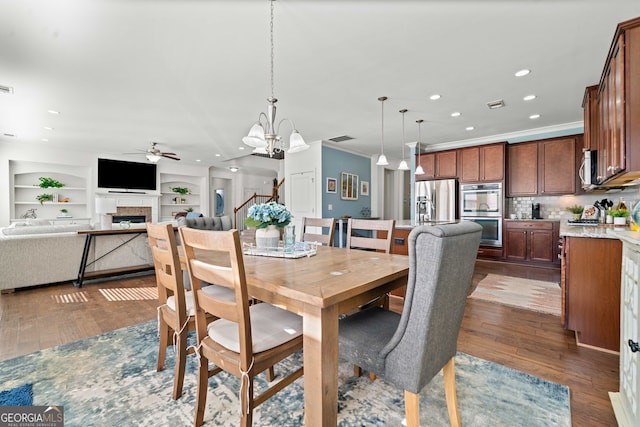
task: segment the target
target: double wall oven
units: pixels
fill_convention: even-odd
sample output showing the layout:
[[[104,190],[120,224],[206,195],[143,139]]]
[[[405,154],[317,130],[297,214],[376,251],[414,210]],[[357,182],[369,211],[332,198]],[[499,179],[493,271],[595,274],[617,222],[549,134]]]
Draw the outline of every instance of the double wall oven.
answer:
[[[482,226],[483,230],[480,244],[485,246],[502,247],[502,230],[503,200],[502,183],[484,183],[482,184],[462,184],[460,187],[460,216],[462,220],[466,220],[473,221]]]

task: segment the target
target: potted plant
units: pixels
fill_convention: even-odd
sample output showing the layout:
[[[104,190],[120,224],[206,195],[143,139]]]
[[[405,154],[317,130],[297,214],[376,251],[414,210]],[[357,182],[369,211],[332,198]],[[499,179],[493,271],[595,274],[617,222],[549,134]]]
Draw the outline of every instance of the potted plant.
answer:
[[[584,208],[582,206],[575,204],[577,205],[570,206],[566,208],[566,210],[572,213],[574,219],[580,219],[581,216]]]
[[[185,187],[172,187],[171,189],[172,191],[181,195],[183,195],[190,194],[190,189]]]
[[[53,194],[48,193],[44,193],[37,196],[36,195],[36,200],[38,200],[39,201],[41,205],[46,201],[53,201]]]
[[[626,220],[629,215],[629,214],[628,210],[624,209],[615,209],[617,210],[613,210],[609,211],[609,212],[613,218],[613,223],[616,225],[625,225],[627,220]]]
[[[256,231],[255,238],[257,247],[266,248],[277,248],[280,235],[280,230],[290,223],[291,219],[291,215],[284,205],[279,204],[275,202],[269,202],[261,204],[255,204],[249,208],[247,217],[244,222],[249,227],[255,227]]]
[[[62,183],[54,179],[47,177],[39,177],[40,184],[39,182],[38,186],[41,188],[60,188],[64,187],[65,184]]]
[[[68,210],[65,208],[63,208],[59,210],[60,212],[60,217],[70,217],[70,215],[68,215]]]

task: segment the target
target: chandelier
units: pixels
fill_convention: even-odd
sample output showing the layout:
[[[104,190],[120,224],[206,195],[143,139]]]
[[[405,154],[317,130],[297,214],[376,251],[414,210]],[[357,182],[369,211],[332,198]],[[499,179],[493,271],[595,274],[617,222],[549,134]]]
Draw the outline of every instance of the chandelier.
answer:
[[[253,153],[262,154],[268,154],[271,158],[275,154],[285,150],[285,144],[282,140],[279,134],[279,129],[282,122],[286,121],[291,124],[292,130],[289,140],[289,146],[288,153],[300,152],[309,148],[300,134],[297,130],[292,120],[284,118],[276,125],[276,106],[277,100],[274,95],[274,34],[273,30],[274,14],[274,0],[270,0],[270,61],[271,95],[267,100],[268,104],[267,109],[267,113],[261,112],[258,117],[258,120],[251,128],[248,135],[241,139],[245,144],[254,148]]]

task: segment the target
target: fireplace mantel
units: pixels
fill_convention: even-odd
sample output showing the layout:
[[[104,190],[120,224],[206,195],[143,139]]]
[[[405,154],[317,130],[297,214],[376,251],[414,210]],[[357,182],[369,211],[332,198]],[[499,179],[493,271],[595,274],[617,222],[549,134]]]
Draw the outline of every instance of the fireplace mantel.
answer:
[[[130,193],[96,193],[96,197],[101,197],[115,199],[118,210],[117,215],[140,215],[151,216],[146,220],[156,223],[158,222],[159,202],[160,194],[146,193],[148,194]]]

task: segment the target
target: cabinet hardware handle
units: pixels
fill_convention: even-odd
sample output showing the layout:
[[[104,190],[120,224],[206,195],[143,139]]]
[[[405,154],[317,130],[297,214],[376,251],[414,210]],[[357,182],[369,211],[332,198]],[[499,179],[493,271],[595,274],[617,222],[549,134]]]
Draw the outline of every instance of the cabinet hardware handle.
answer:
[[[628,339],[628,344],[632,352],[636,352],[640,351],[640,346],[636,341],[635,343],[632,339]]]

